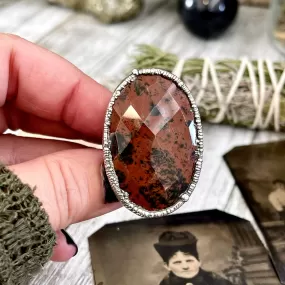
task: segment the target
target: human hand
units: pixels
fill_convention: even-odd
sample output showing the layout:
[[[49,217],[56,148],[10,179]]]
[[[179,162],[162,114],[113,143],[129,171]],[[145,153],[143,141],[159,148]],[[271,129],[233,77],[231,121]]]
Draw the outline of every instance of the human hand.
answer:
[[[35,194],[42,203],[44,208],[49,216],[49,220],[57,235],[57,244],[54,249],[52,260],[57,261],[65,261],[71,258],[75,252],[75,248],[68,245],[64,236],[60,230],[66,228],[68,225],[102,215],[120,207],[120,203],[105,204],[104,200],[105,196],[101,175],[101,167],[103,159],[102,150],[87,147],[79,144],[55,140],[46,140],[35,138],[26,138],[3,134],[7,129],[16,130],[20,129],[28,132],[69,139],[78,139],[96,143],[101,143],[105,113],[111,94],[108,90],[84,74],[73,65],[57,55],[16,36],[0,34],[0,146],[0,161],[15,173],[23,182],[28,184],[32,187],[37,186]]]
[[[276,189],[276,190],[270,193],[268,198],[271,204],[276,211],[280,212],[284,211],[285,207],[285,190],[283,189]]]

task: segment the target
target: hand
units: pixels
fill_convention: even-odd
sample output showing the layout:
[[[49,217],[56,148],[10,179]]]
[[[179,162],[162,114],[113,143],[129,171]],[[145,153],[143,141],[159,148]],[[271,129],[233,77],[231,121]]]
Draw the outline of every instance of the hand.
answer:
[[[96,143],[101,143],[105,113],[111,94],[110,92],[87,76],[70,63],[62,58],[19,37],[0,33],[0,146],[0,161],[8,166],[24,183],[28,183],[32,187],[37,186],[35,193],[49,216],[50,222],[58,236],[52,260],[57,261],[66,261],[74,255],[75,249],[67,244],[66,240],[60,230],[65,228],[69,225],[107,213],[120,207],[120,203],[104,204],[104,192],[100,170],[103,159],[102,150],[86,147],[79,144],[62,141],[19,137],[11,135],[2,135],[7,129],[16,130],[20,129],[28,132],[69,139],[78,139]]]
[[[283,189],[278,189],[270,193],[268,198],[271,204],[276,211],[280,212],[284,211],[285,207],[285,190]]]

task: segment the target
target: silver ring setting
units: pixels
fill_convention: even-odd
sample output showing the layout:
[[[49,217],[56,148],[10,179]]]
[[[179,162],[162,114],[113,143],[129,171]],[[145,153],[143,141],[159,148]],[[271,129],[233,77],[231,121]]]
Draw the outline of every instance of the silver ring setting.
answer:
[[[202,166],[203,154],[203,134],[201,121],[199,111],[189,89],[181,79],[169,72],[159,69],[143,69],[139,70],[135,69],[115,90],[107,108],[105,119],[103,139],[104,167],[107,179],[113,191],[118,199],[122,204],[126,208],[137,215],[146,218],[160,217],[171,214],[188,201],[198,182]],[[189,149],[189,153],[193,151],[191,158],[194,161],[191,169],[191,177],[183,159],[184,173],[188,173],[189,179],[184,181],[183,191],[180,190],[176,197],[172,199],[170,204],[161,208],[149,208],[135,201],[132,197],[132,189],[126,188],[122,189],[122,186],[120,174],[114,163],[114,153],[112,153],[114,146],[117,147],[118,143],[114,145],[112,124],[115,114],[114,107],[117,101],[128,95],[126,90],[135,90],[138,96],[142,93],[141,98],[147,98],[145,93],[150,94],[155,97],[158,92],[155,88],[153,92],[149,91],[152,86],[148,83],[142,86],[137,91],[136,82],[142,82],[144,76],[150,81],[161,82],[158,88],[164,88],[165,82],[170,82],[170,86],[165,92],[166,95],[161,97],[156,106],[158,107],[153,106],[152,113],[155,108],[161,118],[157,117],[152,122],[164,120],[164,127],[172,121],[165,114],[173,113],[176,121],[178,121],[178,106],[183,109],[173,98],[170,94],[177,94],[174,92],[180,92],[179,98],[184,94],[189,103],[193,119],[191,123],[187,120],[180,124],[188,124],[189,137],[194,148]],[[138,118],[139,111],[137,113],[131,105],[124,113],[130,116],[127,118],[132,118],[131,122],[135,122],[135,118]],[[147,132],[151,126],[145,127],[150,117],[144,118],[141,116],[139,128],[142,128],[142,123]],[[163,99],[166,102],[173,101],[172,105],[165,110],[161,103]],[[179,145],[189,145],[189,142],[185,141],[181,136],[177,135],[176,138],[184,141]],[[169,131],[165,131],[169,136],[175,134],[176,130],[172,127]],[[168,173],[165,189],[169,188],[171,178]],[[141,165],[136,167],[140,172],[142,167],[146,167],[145,162],[140,159]],[[143,194],[147,200],[146,194],[153,195],[149,187]],[[168,169],[162,168],[158,165],[160,173],[166,173]],[[126,169],[125,176],[131,176],[135,174]],[[176,155],[170,152],[174,159],[168,161],[172,162],[178,159]],[[179,118],[186,118],[186,114],[191,114],[185,111]],[[123,148],[115,153],[118,157],[124,150]],[[180,176],[174,175],[179,186],[179,177],[182,177],[180,172]],[[140,149],[137,147],[135,151],[136,155],[140,155]],[[165,200],[168,194],[160,192]],[[138,181],[137,186],[146,189],[146,186],[140,186]],[[174,195],[175,189],[172,187],[172,195]],[[127,136],[129,141],[133,139],[129,136]],[[158,200],[162,198],[155,194]],[[154,129],[156,123],[152,123]],[[138,97],[136,100],[143,100]],[[133,115],[129,115],[131,110]],[[120,121],[116,116],[116,121]],[[164,164],[163,159],[160,163]],[[127,144],[124,144],[125,149]],[[130,87],[131,85],[136,87]],[[172,149],[175,149],[173,145]],[[187,182],[187,188],[185,185]]]

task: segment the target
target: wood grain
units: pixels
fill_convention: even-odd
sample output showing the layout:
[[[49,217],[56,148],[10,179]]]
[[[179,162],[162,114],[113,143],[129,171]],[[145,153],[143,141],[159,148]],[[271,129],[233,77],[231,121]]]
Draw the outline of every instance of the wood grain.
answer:
[[[239,0],[239,2],[241,5],[245,5],[252,6],[261,7],[268,8],[270,5],[270,0]]]
[[[224,36],[217,40],[203,41],[189,34],[186,30],[176,12],[175,1],[155,0],[147,0],[142,14],[132,21],[113,25],[104,25],[91,15],[75,12],[69,9],[50,5],[43,0],[27,0],[25,1],[12,1],[0,8],[0,32],[15,33],[33,42],[57,53],[73,63],[90,76],[100,82],[110,78],[123,76],[128,66],[130,54],[134,53],[136,44],[143,43],[154,44],[161,48],[178,54],[183,57],[210,57],[215,59],[224,58],[239,58],[245,56],[253,59],[260,58],[268,58],[272,60],[282,60],[281,55],[275,50],[270,41],[267,32],[267,9],[241,7],[236,23],[228,31]],[[271,132],[259,132],[219,125],[212,125],[203,123],[205,147],[204,162],[199,183],[190,200],[178,212],[184,212],[218,208],[224,211],[251,220],[258,232],[258,228],[239,191],[228,169],[223,160],[222,156],[234,146],[283,139],[285,135]],[[78,244],[79,248],[78,255],[67,263],[50,263],[44,267],[42,272],[35,277],[31,284],[89,285],[94,284],[87,238],[106,223],[139,218],[125,209],[121,209],[115,212],[78,224],[70,226],[68,230]]]

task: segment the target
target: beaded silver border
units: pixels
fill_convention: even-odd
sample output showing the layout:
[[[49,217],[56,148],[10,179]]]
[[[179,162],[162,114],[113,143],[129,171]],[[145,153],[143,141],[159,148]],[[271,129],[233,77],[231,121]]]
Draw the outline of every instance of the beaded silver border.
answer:
[[[146,218],[162,217],[171,214],[179,208],[186,202],[188,201],[199,179],[202,166],[203,156],[203,134],[201,121],[199,111],[188,87],[184,84],[182,80],[175,75],[167,71],[153,68],[154,69],[142,69],[140,70],[134,69],[131,75],[130,75],[116,88],[110,101],[106,113],[104,127],[103,143],[104,161],[105,169],[108,180],[119,201],[121,202],[123,206],[137,215]],[[120,95],[122,90],[129,84],[136,79],[137,76],[142,74],[145,75],[160,75],[172,81],[187,94],[188,98],[190,101],[194,115],[194,121],[196,128],[196,143],[197,147],[196,154],[198,158],[195,169],[194,170],[192,182],[185,193],[181,194],[180,199],[173,205],[167,209],[155,211],[149,211],[137,205],[128,199],[129,194],[121,189],[120,190],[118,178],[115,171],[112,159],[111,150],[111,145],[109,128],[111,123],[112,109],[114,102]]]

